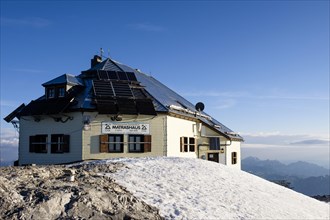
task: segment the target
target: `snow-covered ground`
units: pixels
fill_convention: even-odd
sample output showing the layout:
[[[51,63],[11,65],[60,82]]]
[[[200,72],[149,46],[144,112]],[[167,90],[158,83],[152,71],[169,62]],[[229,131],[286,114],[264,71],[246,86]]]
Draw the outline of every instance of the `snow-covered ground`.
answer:
[[[160,209],[160,214],[167,219],[314,219],[329,219],[330,211],[330,206],[327,204],[267,181],[255,176],[217,163],[196,159],[161,157],[156,158],[141,158],[135,159],[133,158],[109,160],[105,163],[120,162],[125,163],[127,168],[122,169],[115,173],[107,174],[116,179],[118,183],[124,186],[136,196],[142,199],[147,203]]]

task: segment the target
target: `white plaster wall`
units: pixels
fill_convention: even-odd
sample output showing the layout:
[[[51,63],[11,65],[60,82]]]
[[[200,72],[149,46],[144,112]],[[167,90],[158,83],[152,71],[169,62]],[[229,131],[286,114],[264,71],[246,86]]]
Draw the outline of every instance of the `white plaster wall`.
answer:
[[[228,145],[226,151],[226,165],[237,168],[237,169],[241,169],[241,153],[240,142],[236,141],[232,141],[231,144],[232,145]],[[231,153],[233,152],[237,152],[237,164],[232,164]],[[227,143],[229,144],[230,142],[228,141]]]
[[[83,160],[96,159],[102,159],[122,157],[141,157],[160,156],[164,156],[164,137],[165,135],[164,130],[165,116],[160,115],[156,116],[130,115],[125,115],[121,122],[128,123],[126,122],[139,123],[137,122],[145,123],[149,123],[150,135],[152,135],[152,139],[151,152],[136,153],[132,153],[128,152],[128,136],[124,135],[124,153],[100,153],[100,149],[99,136],[102,134],[101,129],[101,122],[111,122],[111,115],[99,115],[95,113],[85,113],[84,116],[89,116],[91,120],[91,129],[87,131],[83,131]]]
[[[195,152],[180,152],[180,137],[195,137],[194,134],[197,134],[193,131],[196,130],[196,122],[190,121],[183,119],[170,116],[167,116],[167,156],[185,157],[196,158],[197,158],[197,143],[196,145]],[[198,144],[198,139],[197,142]]]
[[[69,120],[65,123],[60,122],[56,122],[51,118],[47,116],[42,116],[40,121],[36,122],[33,117],[21,117],[20,122],[19,149],[19,164],[52,164],[65,163],[82,160],[81,140],[82,130],[82,122],[81,113],[71,113],[66,115],[73,117],[73,120]],[[50,142],[51,134],[61,134],[70,135],[70,152],[61,154],[51,154],[51,146],[49,143],[47,146],[48,148],[47,153],[29,153],[29,137],[38,134],[48,134],[48,142]]]

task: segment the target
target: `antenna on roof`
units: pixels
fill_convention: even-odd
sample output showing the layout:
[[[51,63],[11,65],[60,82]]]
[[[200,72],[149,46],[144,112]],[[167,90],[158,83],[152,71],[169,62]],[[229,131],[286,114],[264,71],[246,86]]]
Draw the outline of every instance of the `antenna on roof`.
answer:
[[[108,58],[110,58],[110,50],[108,48]]]
[[[100,49],[100,57],[103,57],[104,50],[101,48]]]

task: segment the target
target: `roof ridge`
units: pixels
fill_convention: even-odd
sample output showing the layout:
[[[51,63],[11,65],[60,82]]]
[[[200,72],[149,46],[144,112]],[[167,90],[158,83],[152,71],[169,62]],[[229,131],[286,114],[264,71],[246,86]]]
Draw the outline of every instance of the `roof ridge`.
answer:
[[[107,58],[107,60],[110,60],[116,67],[119,68],[121,71],[126,72],[122,68],[120,68],[120,66],[118,64],[120,64],[120,63],[113,60],[111,58]],[[117,64],[117,63],[119,63]]]

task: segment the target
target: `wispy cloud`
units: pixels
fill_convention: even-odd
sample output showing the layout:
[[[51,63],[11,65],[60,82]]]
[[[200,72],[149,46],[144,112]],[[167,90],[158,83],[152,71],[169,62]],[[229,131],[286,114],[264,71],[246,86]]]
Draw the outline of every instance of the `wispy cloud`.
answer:
[[[0,100],[0,106],[3,107],[8,107],[13,108],[14,107],[18,107],[18,103],[14,101],[6,100]]]
[[[52,23],[48,20],[43,18],[37,17],[28,17],[26,18],[1,18],[1,26],[21,26],[37,28],[41,28],[49,26]]]
[[[247,133],[240,133],[240,135],[244,137],[245,141],[243,145],[245,147],[267,148],[268,147],[292,147],[301,146],[313,148],[314,147],[318,147],[322,146],[323,147],[328,148],[330,140],[328,136],[317,136],[301,134],[282,134],[276,131],[277,132],[269,132]]]
[[[318,100],[329,101],[329,97],[321,97],[313,96],[315,97],[311,96],[257,96],[254,98],[263,99],[275,99],[292,100]]]
[[[130,26],[128,27],[135,30],[151,32],[161,32],[166,31],[166,28],[162,26],[157,25],[149,23],[137,23],[133,24],[127,25]]]
[[[18,135],[14,128],[11,129],[7,128],[3,128],[1,129],[0,138],[0,162],[6,161],[10,161],[17,160],[18,156]]]
[[[225,100],[221,100],[221,103],[218,104],[213,108],[218,109],[225,109],[230,108],[236,105],[237,102],[233,99],[227,99]]]
[[[196,97],[221,97],[236,98],[244,97],[248,97],[252,96],[248,93],[246,92],[234,92],[228,91],[224,92],[210,91],[205,91],[201,92],[189,92],[187,93],[183,92],[181,93],[185,96]]]
[[[311,140],[306,140],[289,143],[292,145],[324,145],[328,144],[329,146],[330,141],[317,139],[309,139]]]
[[[251,94],[250,92],[242,91],[234,91],[236,92],[228,91],[223,92],[211,91],[202,91],[204,92],[200,92],[190,93],[192,92],[185,93],[181,93],[185,96],[196,97],[219,97],[238,98],[259,99],[268,99],[289,100],[312,100],[329,101],[329,96],[308,96],[282,95],[261,95]]]
[[[1,148],[5,148],[3,147],[10,148],[17,148],[18,144],[18,135],[14,129],[9,129],[3,128],[1,131],[1,135],[0,144]]]
[[[13,68],[8,70],[15,72],[31,73],[42,73],[46,72],[38,69],[21,68],[20,68]]]

